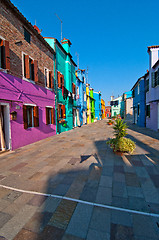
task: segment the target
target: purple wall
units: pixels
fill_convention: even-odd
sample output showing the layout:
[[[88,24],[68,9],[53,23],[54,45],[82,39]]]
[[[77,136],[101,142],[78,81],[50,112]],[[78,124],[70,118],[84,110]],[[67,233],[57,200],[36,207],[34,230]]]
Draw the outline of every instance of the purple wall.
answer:
[[[156,131],[158,130],[158,104],[157,102],[153,102],[151,103],[150,104],[150,118],[147,117],[146,120],[146,127],[152,129]]]
[[[43,87],[33,83],[26,81],[5,73],[0,72],[0,103],[9,103],[10,107],[10,112],[15,111],[17,112],[17,121],[10,120],[11,136],[11,142],[12,150],[26,145],[56,134],[56,125],[50,124],[52,125],[46,125],[46,117],[45,106],[51,106],[55,107],[55,93]],[[23,105],[24,103],[37,105],[39,108],[39,127],[35,127],[26,129],[24,129],[23,120]],[[14,102],[5,101],[4,99],[8,100],[12,100]]]

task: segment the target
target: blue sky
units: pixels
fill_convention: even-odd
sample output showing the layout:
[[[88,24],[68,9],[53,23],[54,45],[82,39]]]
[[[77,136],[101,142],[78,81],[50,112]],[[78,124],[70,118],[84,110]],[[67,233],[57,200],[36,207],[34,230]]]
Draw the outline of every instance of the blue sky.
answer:
[[[29,0],[25,1],[19,0],[11,0],[12,2],[33,25],[36,19],[37,26],[42,30],[42,36],[47,37],[54,37],[61,41],[61,27],[60,22],[55,15],[56,12],[63,22],[63,37],[68,38],[72,42],[71,53],[75,62],[77,63],[76,51],[79,55],[79,60],[80,68],[86,69],[88,65],[89,72],[89,81],[94,90],[102,92],[102,98],[107,102],[112,94],[116,97],[126,91],[130,90],[139,77],[145,74],[148,68],[149,58],[148,60],[147,46],[159,44],[158,17],[159,1],[137,0],[130,1],[126,0],[116,0],[112,1],[102,0],[68,0],[55,1],[49,0]]]

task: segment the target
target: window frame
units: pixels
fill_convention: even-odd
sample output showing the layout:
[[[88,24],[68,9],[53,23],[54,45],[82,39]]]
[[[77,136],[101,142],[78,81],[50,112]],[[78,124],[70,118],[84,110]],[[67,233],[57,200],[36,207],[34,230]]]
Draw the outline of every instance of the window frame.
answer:
[[[29,128],[39,127],[39,107],[37,105],[31,104],[23,104],[23,117],[24,129],[31,129]],[[30,123],[31,121],[31,125]]]
[[[46,115],[46,125],[50,125],[55,124],[55,110],[53,106],[47,106],[45,107]]]
[[[23,75],[22,79],[26,81],[30,82],[34,84],[37,82],[38,82],[38,75],[36,80],[35,78],[35,73],[36,75],[35,70],[35,64],[37,68],[37,76],[38,74],[38,61],[33,58],[29,55],[22,51],[22,77]],[[25,73],[26,69],[25,60],[25,56],[28,56],[29,58],[29,64],[28,69],[29,67],[29,78],[26,77],[26,71]],[[30,63],[32,60],[33,64],[32,62],[33,68],[32,66],[33,70],[32,68],[33,73],[32,74],[34,79],[30,79]]]

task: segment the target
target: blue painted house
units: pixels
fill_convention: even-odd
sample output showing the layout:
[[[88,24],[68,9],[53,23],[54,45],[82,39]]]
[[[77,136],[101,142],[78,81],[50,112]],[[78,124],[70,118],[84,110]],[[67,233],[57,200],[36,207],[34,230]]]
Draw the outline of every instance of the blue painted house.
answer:
[[[101,92],[100,91],[98,92],[93,92],[93,94],[95,101],[95,119],[100,120],[102,119],[101,114]]]
[[[87,123],[87,107],[86,90],[86,71],[81,69],[77,69],[79,70],[76,70],[76,101],[77,107],[76,111],[77,119],[77,126],[80,126]]]
[[[134,124],[136,124],[141,127],[145,127],[146,123],[145,105],[146,105],[145,87],[145,79],[148,73],[146,74],[138,79],[138,80],[135,84],[132,89],[133,105],[133,118]]]

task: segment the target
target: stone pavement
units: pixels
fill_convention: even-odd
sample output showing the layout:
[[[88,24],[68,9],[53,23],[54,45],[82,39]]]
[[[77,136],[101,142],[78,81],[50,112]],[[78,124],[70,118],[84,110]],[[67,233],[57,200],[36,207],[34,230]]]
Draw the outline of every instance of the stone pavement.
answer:
[[[78,128],[24,147],[8,153],[0,154],[0,239],[15,240],[98,240],[159,240],[159,209],[159,133],[137,127],[129,123],[128,136],[136,142],[137,147],[133,155],[126,155],[122,157],[115,155],[112,151],[106,144],[106,140],[114,135],[112,127],[106,124],[106,119],[95,123]],[[47,195],[38,195],[31,192],[27,193],[24,191],[30,191],[68,197],[72,199],[71,200],[54,197]],[[144,215],[141,213],[153,213],[157,216]],[[11,189],[3,188],[2,185],[11,187],[16,189]],[[119,211],[114,207],[118,207],[124,209]],[[99,203],[108,207],[100,207]],[[73,199],[82,200],[81,203]],[[16,191],[18,189],[23,191]]]

